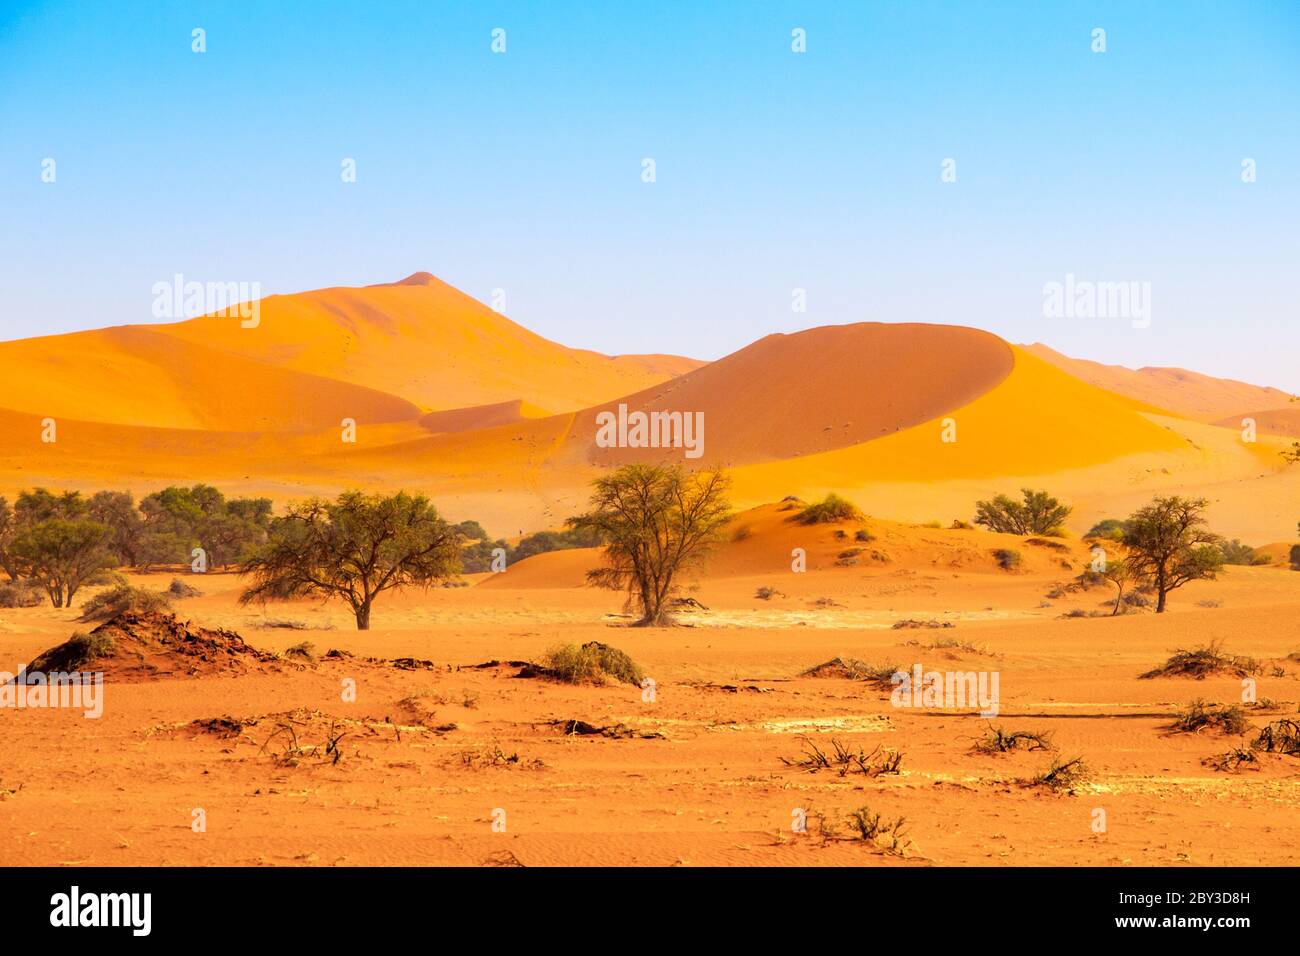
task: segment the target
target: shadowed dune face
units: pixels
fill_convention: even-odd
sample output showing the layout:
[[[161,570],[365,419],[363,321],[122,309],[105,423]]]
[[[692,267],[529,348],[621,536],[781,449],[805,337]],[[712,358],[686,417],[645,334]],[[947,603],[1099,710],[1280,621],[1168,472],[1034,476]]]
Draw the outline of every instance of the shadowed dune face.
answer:
[[[629,411],[703,413],[705,440],[697,464],[742,464],[795,457],[863,443],[909,428],[966,404],[996,386],[1010,374],[1014,363],[1011,348],[998,337],[973,329],[941,325],[863,323],[817,328],[789,335],[771,335],[742,350],[677,379],[577,414],[570,437],[589,444],[588,460],[599,465],[615,465],[634,460],[683,459],[681,450],[596,447],[597,414],[625,403]]]
[[[589,351],[568,348],[539,336],[425,272],[396,283],[358,288],[335,288],[264,298],[260,306],[260,324],[254,329],[241,328],[238,319],[209,316],[159,328],[169,336],[234,352],[264,363],[340,379],[395,394],[428,410],[458,409],[520,400],[553,413],[575,410],[650,386],[701,363],[672,356],[625,356],[613,358]]]
[[[420,417],[420,425],[432,434],[463,432],[506,425],[545,416],[545,411],[517,400],[489,405],[430,412]]]
[[[149,427],[239,431],[285,431],[338,427],[343,416],[369,423],[408,420],[420,413],[414,404],[382,391],[306,372],[273,367],[214,348],[199,340],[187,342],[147,327],[127,326],[72,334],[0,343],[0,407],[37,416]]]

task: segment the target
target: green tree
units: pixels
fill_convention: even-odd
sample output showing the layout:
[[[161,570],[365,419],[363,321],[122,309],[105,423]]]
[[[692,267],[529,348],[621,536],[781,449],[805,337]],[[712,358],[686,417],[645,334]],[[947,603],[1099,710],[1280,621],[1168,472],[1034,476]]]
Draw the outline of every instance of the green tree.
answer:
[[[272,520],[268,542],[241,565],[241,573],[252,577],[252,585],[240,596],[241,603],[310,596],[343,599],[352,608],[359,631],[369,629],[373,602],[384,590],[410,585],[426,586],[459,573],[461,536],[439,516],[435,508],[424,496],[402,493],[392,496],[366,495],[358,491],[347,491],[332,502],[316,499],[291,507],[286,515]]]
[[[42,487],[38,487],[33,490],[20,492],[15,501],[14,510],[18,523],[23,526],[29,526],[52,518],[75,519],[83,517],[87,510],[87,503],[81,496],[79,492],[71,491],[57,495]]]
[[[145,535],[149,539],[142,549],[152,563],[170,563],[188,561],[194,548],[204,548],[210,566],[217,567],[235,563],[247,557],[265,541],[271,521],[271,501],[265,498],[226,498],[218,489],[201,484],[190,487],[172,486],[150,495],[140,503],[145,516]]]
[[[1164,613],[1169,592],[1191,581],[1215,578],[1223,563],[1223,553],[1218,545],[1221,538],[1207,530],[1204,512],[1208,502],[1204,499],[1188,499],[1173,496],[1154,498],[1151,504],[1135,512],[1128,520],[1124,540],[1134,572],[1153,586],[1157,593],[1156,613]]]
[[[730,517],[726,495],[730,481],[720,470],[688,474],[679,467],[631,464],[596,480],[588,512],[569,519],[568,526],[603,541],[605,566],[588,572],[588,578],[595,586],[627,590],[630,604],[640,612],[639,626],[671,624],[667,606],[681,572],[702,561],[721,536],[721,529]]]
[[[26,575],[44,587],[54,607],[70,607],[75,594],[80,586],[114,564],[114,557],[106,545],[108,531],[103,524],[83,519],[50,518],[36,523],[20,531],[13,544],[13,550]]]
[[[1103,519],[1092,527],[1086,534],[1084,538],[1099,538],[1117,541],[1122,541],[1124,533],[1126,529],[1125,522],[1118,519]]]
[[[144,520],[130,492],[99,491],[90,498],[87,507],[88,518],[106,526],[108,537],[107,546],[114,555],[119,566],[138,567],[142,541],[145,533]]]
[[[1133,563],[1122,558],[1107,561],[1105,568],[1100,574],[1105,580],[1117,588],[1117,595],[1112,616],[1119,614],[1123,606],[1125,589],[1138,581],[1139,577]]]
[[[1061,535],[1062,525],[1072,509],[1044,492],[1023,488],[1022,492],[1023,502],[1016,502],[1004,495],[999,495],[991,500],[978,501],[975,522],[996,532],[1023,535]]]
[[[0,497],[0,565],[9,576],[12,581],[16,581],[20,578],[18,562],[12,552],[12,546],[18,530],[17,519],[12,508],[4,497]]]

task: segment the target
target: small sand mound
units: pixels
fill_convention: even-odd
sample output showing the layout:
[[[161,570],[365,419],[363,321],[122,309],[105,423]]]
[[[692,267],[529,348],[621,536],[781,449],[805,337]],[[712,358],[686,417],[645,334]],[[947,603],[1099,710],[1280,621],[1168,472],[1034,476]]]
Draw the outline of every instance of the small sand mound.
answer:
[[[183,677],[264,672],[278,669],[276,655],[252,648],[236,633],[222,629],[211,630],[180,621],[174,615],[155,612],[136,613],[128,612],[117,616],[96,628],[87,635],[76,635],[68,641],[42,653],[25,668],[28,673],[76,669],[103,671],[107,680],[136,681],[167,677]]]

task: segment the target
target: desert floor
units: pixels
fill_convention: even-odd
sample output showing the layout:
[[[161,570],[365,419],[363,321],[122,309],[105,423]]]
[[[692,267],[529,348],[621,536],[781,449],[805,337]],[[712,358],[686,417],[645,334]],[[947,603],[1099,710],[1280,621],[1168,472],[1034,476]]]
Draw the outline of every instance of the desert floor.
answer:
[[[707,606],[671,629],[628,629],[617,595],[583,588],[475,586],[388,595],[376,605],[373,631],[356,632],[343,606],[307,604],[240,607],[234,575],[207,574],[202,596],[177,602],[180,618],[236,629],[254,646],[279,651],[303,641],[371,657],[431,659],[434,669],[407,670],[350,659],[278,665],[248,676],[110,683],[100,720],[61,710],[0,710],[0,865],[293,864],[754,865],[1223,865],[1300,863],[1300,758],[1264,753],[1257,768],[1223,773],[1201,763],[1243,740],[1214,733],[1174,734],[1166,726],[1195,697],[1230,703],[1241,699],[1238,677],[1138,679],[1175,650],[1222,639],[1227,651],[1264,660],[1258,695],[1277,701],[1277,712],[1252,714],[1253,725],[1296,713],[1299,698],[1300,572],[1232,567],[1219,579],[1176,591],[1169,614],[1063,620],[1069,608],[1097,609],[1106,594],[1097,590],[1045,602],[1052,572],[989,573],[917,568],[820,569],[774,581],[769,574],[706,579],[690,594]],[[1001,681],[1001,714],[991,722],[1011,730],[1051,731],[1062,757],[1083,756],[1092,777],[1067,793],[1022,784],[1050,764],[1048,752],[981,755],[971,748],[989,723],[974,713],[894,708],[888,691],[847,679],[800,677],[802,671],[837,655],[937,670],[997,670]],[[576,686],[515,676],[519,667],[484,662],[536,660],[557,643],[608,642],[628,652],[657,683],[653,701],[632,685]],[[0,612],[0,670],[13,671],[80,628],[76,611],[44,607]],[[804,737],[821,746],[901,751],[901,773],[871,777],[787,766],[805,749]],[[900,855],[849,837],[843,816],[864,805],[888,818],[903,815],[912,844]],[[562,724],[570,719],[628,728],[647,737],[566,736]],[[302,756],[286,763],[279,715],[293,712]],[[239,718],[243,733],[227,737],[191,726],[192,720]],[[893,629],[906,618],[953,621],[952,629]],[[330,732],[343,734],[338,762],[322,753]],[[299,620],[308,630],[268,628],[273,618]],[[838,840],[822,837],[818,815],[838,826]],[[765,583],[784,591],[766,602],[753,595]],[[811,816],[806,833],[791,831],[799,809]],[[341,699],[346,678],[356,680],[356,702]],[[190,826],[196,807],[207,816],[204,833]],[[170,574],[134,578],[162,589]],[[1105,832],[1093,832],[1097,809],[1105,810]]]

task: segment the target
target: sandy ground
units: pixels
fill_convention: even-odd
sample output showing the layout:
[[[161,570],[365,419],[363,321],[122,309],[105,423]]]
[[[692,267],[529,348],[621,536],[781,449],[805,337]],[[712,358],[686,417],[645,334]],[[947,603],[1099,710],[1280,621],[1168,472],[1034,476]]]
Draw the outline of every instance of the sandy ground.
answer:
[[[374,631],[357,633],[343,607],[308,604],[239,607],[237,577],[214,573],[198,581],[204,596],[177,602],[181,618],[236,629],[254,646],[278,652],[302,641],[373,657],[429,659],[435,668],[409,671],[345,658],[244,676],[110,683],[100,720],[61,710],[0,710],[0,865],[292,864],[617,865],[1279,865],[1300,863],[1300,758],[1263,754],[1258,769],[1220,773],[1201,762],[1243,741],[1215,733],[1173,734],[1166,725],[1193,698],[1237,702],[1240,679],[1138,679],[1176,649],[1222,639],[1228,651],[1267,660],[1257,693],[1278,702],[1278,714],[1251,714],[1254,726],[1296,712],[1299,695],[1300,574],[1280,568],[1238,568],[1175,593],[1170,614],[1063,620],[1069,609],[1097,610],[1106,595],[1098,590],[1045,601],[1052,584],[1070,576],[1038,560],[1021,573],[935,566],[818,568],[781,577],[741,561],[734,576],[707,578],[689,593],[709,609],[682,615],[684,627],[628,629],[617,595],[575,587],[547,587],[511,585],[510,573],[465,587],[388,595],[375,609]],[[1001,693],[998,727],[1051,732],[1062,757],[1083,756],[1092,776],[1067,793],[1022,784],[1049,765],[1048,752],[981,755],[971,748],[990,723],[970,710],[897,709],[886,691],[858,681],[798,676],[836,655],[938,670],[997,671]],[[474,667],[489,661],[537,660],[554,644],[603,641],[627,651],[656,682],[652,701],[633,685],[578,686],[518,677],[515,666]],[[45,608],[0,611],[0,669],[13,671],[78,628],[77,611]],[[876,776],[788,766],[806,748],[805,737],[823,750],[888,748],[902,753],[900,773]],[[844,815],[864,805],[888,818],[904,815],[910,843],[901,854],[849,837]],[[632,730],[632,738],[566,735],[557,722],[575,720]],[[227,737],[194,728],[190,722],[225,716],[244,722],[243,733]],[[294,712],[302,756],[286,764],[289,737],[274,715]],[[893,629],[906,618],[952,622],[952,628]],[[268,629],[270,618],[301,620],[308,630]],[[328,737],[342,733],[337,761],[322,754]],[[818,815],[839,826],[838,839],[823,839]],[[753,595],[765,583],[783,592],[765,602]],[[151,575],[139,582],[164,588],[171,575]],[[341,699],[347,679],[356,681],[356,702]],[[205,813],[206,831],[192,829],[195,808]],[[808,833],[791,830],[801,812],[809,817]]]

